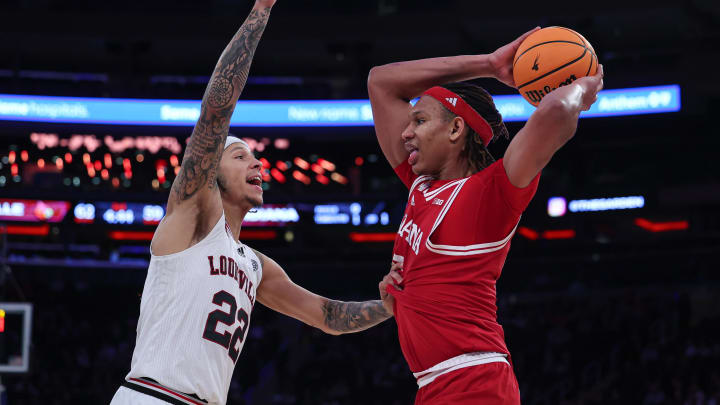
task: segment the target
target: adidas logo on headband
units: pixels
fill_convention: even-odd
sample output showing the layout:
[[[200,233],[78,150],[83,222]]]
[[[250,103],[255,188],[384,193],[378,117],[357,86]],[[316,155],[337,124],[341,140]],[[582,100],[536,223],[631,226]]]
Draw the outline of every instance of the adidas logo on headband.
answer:
[[[479,136],[485,146],[489,144],[494,135],[491,127],[485,119],[475,110],[454,92],[439,86],[435,86],[425,91],[422,95],[427,95],[442,103],[448,110],[463,118],[466,122]]]

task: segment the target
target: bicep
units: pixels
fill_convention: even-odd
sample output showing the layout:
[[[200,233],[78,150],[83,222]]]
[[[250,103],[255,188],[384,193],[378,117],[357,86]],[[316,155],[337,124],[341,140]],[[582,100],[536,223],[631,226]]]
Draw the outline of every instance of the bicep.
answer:
[[[322,307],[326,299],[303,288],[293,282],[282,268],[273,260],[263,255],[259,254],[263,262],[263,277],[258,290],[257,300],[264,305],[276,311],[299,320],[311,326],[323,329],[323,322],[324,316]]]
[[[562,110],[551,106],[550,108],[536,110],[525,125],[515,136],[511,142],[503,158],[505,170],[509,180],[516,187],[522,188],[527,186],[549,162],[554,154],[572,137],[576,129],[577,120],[573,122],[566,119]]]
[[[168,200],[166,216],[158,227],[152,242],[152,249],[155,254],[169,254],[181,251],[205,237],[210,231],[222,214],[222,202],[216,182],[217,172],[228,130],[216,126],[223,123],[216,110],[209,109],[203,105],[201,114],[188,143],[178,175],[174,180]]]
[[[386,158],[393,168],[409,157],[401,136],[403,131],[409,123],[409,111],[411,107],[407,101],[392,95],[380,87],[369,83],[368,88],[373,113],[373,117],[376,135],[381,148]]]

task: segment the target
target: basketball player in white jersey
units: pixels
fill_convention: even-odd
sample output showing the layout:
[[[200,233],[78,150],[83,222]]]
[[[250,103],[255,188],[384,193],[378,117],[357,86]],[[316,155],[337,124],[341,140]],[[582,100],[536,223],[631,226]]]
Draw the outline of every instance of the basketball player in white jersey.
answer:
[[[228,135],[229,122],[236,103],[247,79],[251,61],[275,0],[257,0],[250,14],[221,56],[203,98],[200,116],[187,147],[180,171],[172,186],[165,217],[159,225],[151,243],[151,259],[142,296],[135,348],[129,373],[112,400],[111,405],[178,404],[225,404],[232,374],[245,339],[256,300],[273,309],[331,334],[358,332],[392,317],[392,303],[381,300],[361,302],[339,302],[316,295],[293,283],[275,261],[239,242],[242,221],[247,212],[263,203],[261,165],[244,141]],[[384,292],[387,277],[380,286],[385,301],[393,299]]]

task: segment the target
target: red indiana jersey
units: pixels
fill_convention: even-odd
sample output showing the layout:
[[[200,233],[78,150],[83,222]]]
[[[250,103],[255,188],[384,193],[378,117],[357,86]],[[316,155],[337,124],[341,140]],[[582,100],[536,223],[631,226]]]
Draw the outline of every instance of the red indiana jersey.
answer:
[[[526,187],[521,189],[510,184],[501,159],[470,177],[448,180],[434,180],[431,176],[415,176],[406,160],[394,170],[410,191],[404,216],[394,242],[393,262],[404,262],[402,291],[389,286],[388,290],[395,298],[394,314],[398,325],[400,345],[412,372],[418,372],[428,369],[436,364],[464,353],[481,352],[495,352],[509,354],[504,341],[504,331],[497,321],[496,282],[500,276],[510,246],[510,242],[523,212],[534,195],[539,181],[539,175]]]

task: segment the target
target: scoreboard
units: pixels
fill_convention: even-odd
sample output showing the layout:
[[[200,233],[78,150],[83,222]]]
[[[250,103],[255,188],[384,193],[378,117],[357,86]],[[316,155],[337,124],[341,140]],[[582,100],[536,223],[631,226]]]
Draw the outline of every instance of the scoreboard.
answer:
[[[82,202],[76,205],[73,211],[74,215],[74,221],[77,223],[92,223],[99,222],[112,225],[156,225],[161,221],[165,214],[165,209],[163,205],[123,202],[96,202],[92,203]]]

